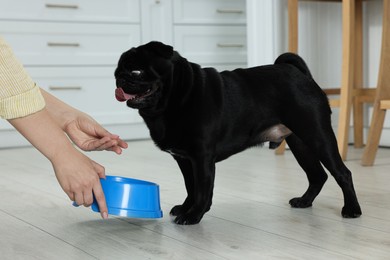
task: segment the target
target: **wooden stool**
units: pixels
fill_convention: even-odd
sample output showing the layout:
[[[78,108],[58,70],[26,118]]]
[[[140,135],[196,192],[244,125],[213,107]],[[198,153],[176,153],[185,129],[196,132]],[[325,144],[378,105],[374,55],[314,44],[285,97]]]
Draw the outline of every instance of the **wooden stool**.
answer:
[[[386,113],[386,109],[390,109],[390,16],[390,5],[389,0],[383,0],[383,18],[382,39],[382,43],[380,59],[380,63],[376,93],[373,109],[373,116],[372,118],[366,145],[361,162],[362,166],[373,166],[378,147]]]
[[[363,147],[363,102],[373,102],[373,93],[371,89],[362,89],[362,41],[362,0],[299,0],[302,1],[323,1],[342,2],[342,72],[341,87],[337,89],[323,89],[327,95],[339,95],[339,99],[330,99],[330,107],[339,107],[339,116],[337,137],[339,150],[341,157],[345,160],[347,155],[349,131],[351,109],[353,102],[354,112],[354,141],[355,147]],[[289,34],[288,39],[289,51],[297,54],[298,48],[298,0],[288,0],[288,14]],[[285,142],[274,152],[277,154],[283,154],[285,147]]]

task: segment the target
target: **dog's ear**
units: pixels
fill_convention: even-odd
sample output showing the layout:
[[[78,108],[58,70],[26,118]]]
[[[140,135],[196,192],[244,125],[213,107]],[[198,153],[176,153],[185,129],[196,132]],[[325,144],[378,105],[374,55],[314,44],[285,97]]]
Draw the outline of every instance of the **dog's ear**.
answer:
[[[145,48],[149,51],[168,59],[172,57],[174,52],[173,47],[162,43],[157,41],[152,41],[142,46]]]

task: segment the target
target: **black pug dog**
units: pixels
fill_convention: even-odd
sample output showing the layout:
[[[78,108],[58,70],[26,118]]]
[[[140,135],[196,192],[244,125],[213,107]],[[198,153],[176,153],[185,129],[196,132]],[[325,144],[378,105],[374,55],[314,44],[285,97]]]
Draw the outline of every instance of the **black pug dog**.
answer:
[[[215,163],[247,148],[270,141],[270,148],[276,148],[285,139],[298,162],[306,173],[309,181],[309,187],[302,197],[290,199],[291,206],[297,208],[310,207],[327,179],[327,175],[321,164],[325,166],[333,176],[341,188],[344,196],[344,206],[341,213],[343,217],[352,218],[361,216],[361,210],[354,189],[351,173],[340,157],[335,136],[331,126],[331,111],[327,97],[312,77],[304,61],[298,55],[286,53],[278,57],[274,65],[270,65],[230,71],[217,72],[214,68],[202,68],[197,64],[189,62],[171,47],[159,42],[151,42],[136,48],[132,48],[121,55],[115,74],[117,88],[115,93],[118,101],[126,102],[128,107],[138,109],[150,131],[151,138],[161,150],[171,153],[178,164],[184,177],[186,189],[188,194],[183,204],[173,207],[170,213],[175,217],[174,222],[178,224],[197,224],[211,207],[215,174]]]

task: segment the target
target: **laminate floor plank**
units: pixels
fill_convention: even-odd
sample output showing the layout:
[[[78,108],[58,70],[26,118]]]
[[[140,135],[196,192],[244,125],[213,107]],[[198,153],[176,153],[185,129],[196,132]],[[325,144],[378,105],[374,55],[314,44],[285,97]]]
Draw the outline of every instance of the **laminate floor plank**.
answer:
[[[15,216],[1,210],[0,211],[0,253],[0,259],[97,259],[82,249],[69,244],[36,226],[22,220]]]

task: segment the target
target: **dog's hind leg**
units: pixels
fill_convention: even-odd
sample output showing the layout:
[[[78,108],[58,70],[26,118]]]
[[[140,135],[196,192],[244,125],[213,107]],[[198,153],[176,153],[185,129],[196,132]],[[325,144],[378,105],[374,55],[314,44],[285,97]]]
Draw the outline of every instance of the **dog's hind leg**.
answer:
[[[361,210],[355,192],[351,173],[342,160],[337,147],[337,141],[332,129],[329,118],[326,113],[313,113],[316,109],[306,109],[305,114],[301,114],[301,121],[295,117],[290,119],[290,124],[286,124],[292,131],[311,151],[311,155],[307,155],[301,159],[300,165],[304,161],[315,158],[315,161],[320,161],[323,165],[332,175],[342,190],[344,197],[344,206],[342,210],[342,216],[346,218],[353,218],[361,216]],[[293,147],[299,145],[292,135],[286,139],[289,144],[291,143]],[[312,164],[307,162],[303,165],[310,165]],[[293,122],[294,118],[296,122]]]
[[[286,140],[292,152],[299,164],[305,172],[308,178],[309,183],[309,187],[302,197],[293,198],[289,202],[292,207],[299,208],[304,208],[312,206],[313,201],[319,193],[327,179],[327,175],[317,157],[313,153],[308,146],[303,143],[301,139],[294,134],[291,134]]]
[[[342,216],[346,218],[354,218],[358,217],[362,214],[360,206],[358,202],[353,183],[352,179],[352,175],[350,171],[346,166],[342,160],[338,150],[336,138],[332,132],[331,138],[325,139],[319,139],[320,143],[318,145],[318,152],[321,163],[327,168],[341,188],[344,196],[344,206],[342,210]]]

